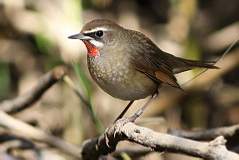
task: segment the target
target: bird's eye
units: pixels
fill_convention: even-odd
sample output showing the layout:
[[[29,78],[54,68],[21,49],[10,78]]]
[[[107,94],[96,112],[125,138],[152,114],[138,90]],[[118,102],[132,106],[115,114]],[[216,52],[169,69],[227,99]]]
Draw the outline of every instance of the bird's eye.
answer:
[[[102,30],[98,30],[100,31],[95,32],[96,37],[101,38],[103,35],[104,34]]]

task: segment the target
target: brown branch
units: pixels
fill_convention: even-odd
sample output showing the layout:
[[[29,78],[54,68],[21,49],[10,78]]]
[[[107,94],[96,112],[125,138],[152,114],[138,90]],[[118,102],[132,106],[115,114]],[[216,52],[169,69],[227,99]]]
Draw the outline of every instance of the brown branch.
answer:
[[[199,142],[178,137],[167,134],[159,133],[153,131],[149,129],[137,126],[132,123],[128,123],[124,125],[119,121],[108,128],[105,133],[91,140],[89,140],[83,145],[83,149],[82,154],[84,160],[100,159],[98,158],[102,155],[105,155],[114,151],[118,142],[126,140],[151,148],[152,150],[162,152],[162,151],[167,152],[181,153],[192,156],[203,158],[210,160],[223,160],[227,159],[234,160],[238,160],[239,156],[235,153],[227,150],[224,144],[226,140],[221,136],[217,138],[210,142]]]
[[[8,113],[15,113],[23,110],[28,107],[34,103],[42,96],[45,91],[58,81],[62,79],[66,73],[66,67],[62,66],[57,66],[59,67],[56,67],[52,70],[43,76],[31,90],[24,94],[14,99],[10,100],[2,101],[4,102],[0,104],[0,109],[5,112]]]
[[[118,158],[116,157],[121,157],[122,155],[122,153],[126,153],[127,155],[133,159],[141,157],[153,152],[150,148],[147,148],[139,145],[135,146],[137,145],[133,145],[131,146],[124,147],[122,148],[118,148],[111,154],[112,156]]]
[[[226,48],[232,44],[238,37],[239,33],[239,22],[236,22],[232,24],[227,26],[222,29],[218,30],[210,35],[204,39],[202,47],[208,51],[213,52],[217,52]]]
[[[72,144],[66,142],[56,137],[50,135],[46,133],[39,129],[33,127],[27,124],[12,117],[5,113],[3,112],[11,113],[15,113],[23,110],[31,105],[39,99],[44,93],[44,92],[54,84],[60,80],[65,76],[66,72],[66,67],[62,66],[58,66],[43,76],[31,90],[24,94],[14,99],[5,101],[1,104],[0,105],[0,126],[2,126],[11,129],[20,133],[25,137],[27,138],[46,143],[54,147],[59,149],[67,154],[71,155],[75,157],[80,158],[81,157],[80,152],[81,152],[81,148]]]
[[[173,130],[169,131],[168,133],[173,135],[190,139],[199,140],[210,140],[215,138],[219,136],[230,137],[236,134],[239,130],[239,125],[232,125],[234,126],[225,127],[215,128],[206,130],[198,131],[191,131]]]
[[[53,136],[46,133],[41,130],[31,126],[21,121],[16,119],[0,110],[0,126],[2,126],[18,132],[19,133],[23,136],[29,139],[32,139],[38,141],[43,142],[52,146],[72,156],[79,158],[81,158],[80,152],[81,154],[81,148],[77,146],[66,142],[58,138]]]
[[[24,138],[7,133],[1,133],[0,136],[0,152],[8,152],[8,151],[13,149],[15,148],[24,150],[25,149],[30,149],[35,148],[35,144],[30,141]]]
[[[5,152],[0,151],[0,159],[3,160],[18,160],[18,159],[10,155]]]
[[[221,68],[217,70],[207,70],[203,75],[196,78],[195,81],[195,85],[192,87],[196,89],[196,90],[200,90],[204,88],[219,78],[223,76],[235,68],[239,66],[239,48],[235,48],[234,50],[229,53],[228,54],[228,55],[224,57],[225,58],[221,60],[216,63],[216,67],[217,66]],[[188,85],[184,86],[187,87],[187,86]]]

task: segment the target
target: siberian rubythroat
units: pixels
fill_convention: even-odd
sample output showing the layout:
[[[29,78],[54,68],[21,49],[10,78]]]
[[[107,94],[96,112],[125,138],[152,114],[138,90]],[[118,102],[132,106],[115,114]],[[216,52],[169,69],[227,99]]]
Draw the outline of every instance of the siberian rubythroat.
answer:
[[[132,101],[131,102],[125,112],[133,102],[135,100],[142,99],[148,96],[152,95],[151,100],[156,97],[159,88],[162,87],[162,84],[166,84],[176,88],[181,89],[174,74],[189,70],[197,67],[206,68],[218,68],[212,64],[215,62],[210,62],[194,60],[189,60],[177,57],[163,51],[142,33],[132,30],[126,29],[111,21],[106,19],[96,19],[86,24],[83,28],[80,33],[71,36],[68,38],[82,40],[88,51],[87,57],[89,72],[95,82],[107,93],[116,98]],[[150,104],[148,102],[135,116],[139,116],[143,110]],[[122,113],[118,118],[122,117],[124,113]]]

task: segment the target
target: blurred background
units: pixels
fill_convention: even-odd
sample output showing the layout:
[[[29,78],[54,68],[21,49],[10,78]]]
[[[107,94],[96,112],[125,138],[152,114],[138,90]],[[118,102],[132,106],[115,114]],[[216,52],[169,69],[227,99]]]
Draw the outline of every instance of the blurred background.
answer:
[[[78,33],[84,24],[96,18],[105,18],[110,19],[127,28],[142,32],[150,38],[163,50],[175,55],[189,59],[218,60],[226,50],[239,36],[239,0],[233,0],[200,0],[90,0],[0,0],[0,101],[13,98],[26,92],[33,87],[39,78],[57,65],[64,64],[68,66],[68,76],[72,79],[80,93],[85,97],[88,97],[83,86],[85,85],[78,77],[72,66],[72,62],[77,62],[81,71],[86,77],[90,85],[90,100],[97,116],[105,127],[112,123],[127,103],[111,97],[102,91],[92,80],[88,72],[86,60],[86,49],[81,41],[67,39],[70,35]],[[221,60],[220,70],[208,71],[182,87],[187,91],[186,95],[171,88],[163,88],[158,99],[150,106],[139,120],[145,126],[161,132],[166,132],[170,129],[197,130],[236,124],[239,122],[239,69],[238,44],[236,44],[225,58]],[[17,118],[63,139],[68,142],[80,145],[87,139],[91,138],[98,134],[96,127],[77,95],[63,82],[59,82],[49,89],[40,100],[28,109],[14,115]],[[177,159],[191,160],[195,158],[172,154],[150,154],[137,159],[148,160],[156,159],[163,160],[170,160]],[[9,153],[18,158],[27,159],[50,159],[36,154],[30,154],[32,150],[20,150]],[[194,70],[178,75],[179,83],[183,84],[198,74],[201,70]],[[47,151],[49,155],[58,155],[57,159],[70,159],[72,158],[56,151],[49,152],[49,148],[42,147],[41,150]],[[130,116],[146,101],[141,99],[133,105],[126,116]],[[9,131],[0,127],[0,136]],[[233,149],[237,147],[233,144],[229,146]],[[148,122],[146,117],[151,117]],[[231,59],[226,60],[229,55]]]

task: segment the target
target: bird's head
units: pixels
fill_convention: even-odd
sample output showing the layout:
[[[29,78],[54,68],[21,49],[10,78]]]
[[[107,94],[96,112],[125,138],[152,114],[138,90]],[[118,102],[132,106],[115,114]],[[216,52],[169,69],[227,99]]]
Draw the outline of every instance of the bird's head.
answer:
[[[101,53],[102,52],[106,52],[113,49],[113,50],[117,47],[119,46],[115,45],[117,40],[121,39],[122,31],[125,29],[123,28],[117,24],[109,20],[105,19],[96,19],[86,24],[83,28],[80,33],[70,36],[67,38],[74,39],[79,39],[83,41],[86,46],[87,49],[90,57],[98,57]]]

